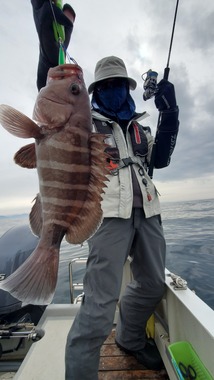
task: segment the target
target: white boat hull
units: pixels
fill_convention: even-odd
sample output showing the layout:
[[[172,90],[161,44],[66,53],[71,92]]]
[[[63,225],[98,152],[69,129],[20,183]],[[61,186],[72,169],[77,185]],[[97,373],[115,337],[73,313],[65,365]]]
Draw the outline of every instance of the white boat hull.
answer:
[[[169,344],[180,341],[187,341],[191,343],[203,363],[214,379],[214,323],[214,311],[209,307],[189,289],[183,290],[175,290],[171,284],[172,280],[166,269],[166,293],[155,314],[155,339],[169,376],[170,380],[174,380],[178,379],[172,364],[171,359],[167,348]],[[44,337],[39,341],[32,345],[24,360],[14,378],[14,380],[45,380],[49,379],[54,380],[63,379],[65,370],[64,361],[64,355],[67,335],[77,312],[79,308],[79,304],[61,305],[57,305],[51,304],[45,311],[37,327],[45,331]],[[123,288],[131,277],[128,263],[124,270]],[[115,322],[116,324],[118,310],[115,315]]]

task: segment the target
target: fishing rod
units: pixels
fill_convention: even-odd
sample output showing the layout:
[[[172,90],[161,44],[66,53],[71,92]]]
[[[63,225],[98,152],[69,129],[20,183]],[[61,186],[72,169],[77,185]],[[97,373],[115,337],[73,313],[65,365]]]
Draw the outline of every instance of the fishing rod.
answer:
[[[177,0],[175,12],[173,24],[171,37],[169,50],[167,62],[166,68],[164,70],[164,74],[163,79],[168,80],[169,72],[170,71],[169,64],[171,54],[172,46],[174,35],[175,26],[176,22],[178,6],[179,2],[179,0]]]
[[[146,73],[142,74],[142,79],[145,81],[144,86],[145,91],[143,95],[144,100],[146,100],[152,97],[157,91],[157,72],[150,70]],[[163,78],[164,80],[168,80],[170,69],[169,65],[172,47],[176,22],[179,0],[177,0],[176,5],[174,17],[172,30],[170,43],[167,61],[166,68],[165,66]],[[160,123],[161,116],[161,112],[159,112],[159,115],[157,124],[157,128],[154,142],[152,150],[151,158],[149,167],[148,172],[150,178],[153,178],[153,174],[155,158],[156,150],[156,141],[158,132],[158,128]],[[147,78],[145,80],[144,77],[145,74],[147,74]]]

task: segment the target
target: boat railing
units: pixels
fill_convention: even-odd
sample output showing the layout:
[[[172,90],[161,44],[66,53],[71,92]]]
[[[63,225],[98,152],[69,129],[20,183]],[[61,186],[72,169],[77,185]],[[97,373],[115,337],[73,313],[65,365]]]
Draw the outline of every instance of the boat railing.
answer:
[[[76,266],[76,269],[78,265],[82,265],[80,266],[86,265],[87,259],[85,258],[74,258],[69,264],[69,277],[70,291],[70,295],[71,303],[81,303],[84,292],[83,294],[83,282],[74,282],[74,271]],[[78,292],[80,292],[76,295],[74,295]]]

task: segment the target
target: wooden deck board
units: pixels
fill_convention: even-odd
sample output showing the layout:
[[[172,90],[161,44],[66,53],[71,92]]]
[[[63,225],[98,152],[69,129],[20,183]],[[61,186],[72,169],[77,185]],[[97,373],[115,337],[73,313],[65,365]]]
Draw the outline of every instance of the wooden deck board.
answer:
[[[108,371],[107,373],[103,372],[99,372],[99,380],[166,380],[170,379],[166,376],[166,374],[165,370],[163,373],[163,370],[158,372],[156,371],[141,370],[135,371],[128,370],[124,371]]]
[[[169,380],[166,370],[156,371],[148,370],[141,364],[132,356],[128,355],[118,348],[115,343],[115,332],[113,329],[112,332],[105,342],[101,349],[99,371],[99,380],[149,380],[153,379],[160,380]]]

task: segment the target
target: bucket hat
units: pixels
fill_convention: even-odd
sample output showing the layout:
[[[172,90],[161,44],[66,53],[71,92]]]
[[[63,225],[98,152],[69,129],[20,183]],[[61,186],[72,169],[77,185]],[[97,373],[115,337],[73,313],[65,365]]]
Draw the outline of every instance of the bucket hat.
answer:
[[[110,56],[102,59],[97,62],[95,69],[95,81],[90,84],[88,88],[88,91],[90,95],[93,91],[95,87],[96,83],[109,78],[126,78],[129,82],[130,87],[133,91],[136,88],[137,84],[135,80],[129,77],[128,76],[125,64],[124,64],[123,60],[115,56]]]

